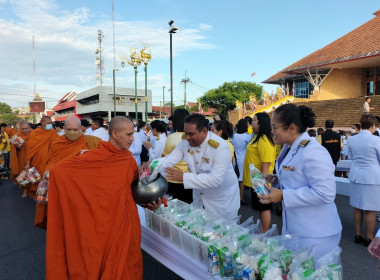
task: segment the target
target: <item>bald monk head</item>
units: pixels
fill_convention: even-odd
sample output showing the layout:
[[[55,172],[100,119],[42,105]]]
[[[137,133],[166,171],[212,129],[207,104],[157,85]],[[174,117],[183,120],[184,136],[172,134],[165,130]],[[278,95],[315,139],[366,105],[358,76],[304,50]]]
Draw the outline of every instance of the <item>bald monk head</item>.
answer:
[[[30,133],[31,129],[30,124],[28,122],[24,121],[22,122],[21,123],[20,127],[22,134],[27,135]]]
[[[110,137],[109,141],[112,145],[121,150],[128,150],[132,143],[134,139],[133,135],[134,133],[134,127],[131,121],[125,117],[123,116],[117,116],[113,118],[112,119],[109,125],[109,133]]]
[[[69,116],[71,117],[66,118],[64,122],[64,126],[65,136],[68,140],[73,141],[77,141],[75,140],[79,139],[82,134],[81,123],[80,119],[74,116]]]
[[[20,131],[21,127],[21,124],[24,122],[21,120],[17,120],[15,125],[16,131]]]
[[[53,128],[52,126],[52,122],[51,118],[47,116],[43,116],[41,119],[40,124],[41,122],[42,128],[44,128],[45,130],[49,130]]]

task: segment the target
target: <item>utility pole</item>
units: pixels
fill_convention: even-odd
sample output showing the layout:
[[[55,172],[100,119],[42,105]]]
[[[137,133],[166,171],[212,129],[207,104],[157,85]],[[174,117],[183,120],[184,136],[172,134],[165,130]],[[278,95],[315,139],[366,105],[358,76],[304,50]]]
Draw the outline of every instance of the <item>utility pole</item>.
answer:
[[[98,42],[98,47],[95,52],[96,56],[95,63],[97,65],[96,74],[96,79],[99,80],[100,80],[100,85],[102,86],[104,71],[104,59],[102,56],[102,39],[104,36],[102,30],[98,30],[98,38],[97,36]]]
[[[161,100],[160,103],[160,118],[161,120],[162,111],[163,109],[161,105]]]
[[[187,104],[186,99],[186,86],[189,81],[190,83],[190,79],[188,78],[186,78],[186,69],[185,71],[185,79],[183,79],[182,78],[181,83],[184,83],[184,107],[186,110],[186,102]]]
[[[165,104],[165,86],[163,86],[163,105],[162,105],[164,108]],[[165,113],[164,114],[165,116]]]
[[[36,96],[36,78],[35,63],[36,65],[35,60],[36,60],[35,53],[34,39],[34,35],[32,35],[32,40],[33,56],[33,72],[34,88],[34,96]]]

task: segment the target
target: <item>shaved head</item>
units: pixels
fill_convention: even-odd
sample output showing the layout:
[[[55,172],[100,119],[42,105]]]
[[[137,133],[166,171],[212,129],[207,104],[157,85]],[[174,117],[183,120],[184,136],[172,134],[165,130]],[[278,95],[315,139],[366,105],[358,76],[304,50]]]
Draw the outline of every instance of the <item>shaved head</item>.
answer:
[[[30,124],[28,123],[29,122],[23,121],[21,123],[20,129],[21,127],[21,132],[25,135],[29,134],[31,129]]]
[[[64,123],[64,127],[66,128],[68,127],[72,128],[73,127],[78,127],[76,128],[81,129],[81,123],[80,119],[75,116],[69,116],[69,117],[65,119]]]
[[[110,137],[109,141],[112,145],[118,149],[123,150],[128,150],[130,147],[134,139],[133,135],[134,133],[134,128],[133,124],[130,120],[123,116],[115,116],[111,121],[109,125],[109,131]]]
[[[113,118],[109,124],[109,134],[112,138],[112,131],[116,129],[116,130],[120,130],[121,129],[127,124],[129,124],[133,126],[133,124],[129,119],[124,116],[117,116]]]
[[[50,122],[51,124],[52,121],[50,117],[48,116],[43,116],[41,119],[40,123],[41,121],[41,123],[46,122]]]

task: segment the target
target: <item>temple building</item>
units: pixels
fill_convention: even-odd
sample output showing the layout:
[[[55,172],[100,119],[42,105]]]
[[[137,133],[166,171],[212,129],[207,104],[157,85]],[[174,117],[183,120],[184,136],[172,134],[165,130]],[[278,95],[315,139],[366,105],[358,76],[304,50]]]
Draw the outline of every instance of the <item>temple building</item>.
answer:
[[[264,81],[263,83],[280,85],[296,98],[302,98],[311,101],[342,99],[378,95],[380,95],[380,9],[374,13],[375,17],[347,34],[324,47],[316,51],[287,67]]]

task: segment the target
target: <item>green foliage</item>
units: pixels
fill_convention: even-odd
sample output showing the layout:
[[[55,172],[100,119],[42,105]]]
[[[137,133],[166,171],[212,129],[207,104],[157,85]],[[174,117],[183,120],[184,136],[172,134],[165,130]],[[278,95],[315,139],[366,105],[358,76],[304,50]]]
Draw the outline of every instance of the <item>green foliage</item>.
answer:
[[[186,105],[186,109],[190,112],[197,112],[198,110],[198,105],[195,105],[191,107],[187,106]],[[174,111],[178,109],[183,109],[184,107],[184,105],[178,105],[180,106],[175,106],[174,109]]]
[[[200,98],[202,105],[205,104],[210,107],[215,108],[220,115],[227,117],[229,110],[234,110],[236,102],[238,100],[242,102],[249,102],[249,97],[254,95],[257,100],[262,99],[263,88],[255,83],[241,81],[237,82],[235,81],[233,82],[227,82],[215,89],[210,90],[201,97]]]
[[[1,122],[5,123],[10,126],[12,126],[16,124],[17,120],[21,119],[14,114],[3,114],[0,116]]]
[[[165,106],[169,106],[170,107],[171,106],[171,102],[169,102],[171,101],[167,102],[163,105]],[[174,101],[173,103],[173,109],[175,106]]]
[[[0,103],[0,114],[8,114],[12,113],[12,109],[11,108],[8,104],[1,102]]]
[[[193,112],[198,112],[199,111],[199,107],[197,104],[191,107],[187,108],[190,113]]]

